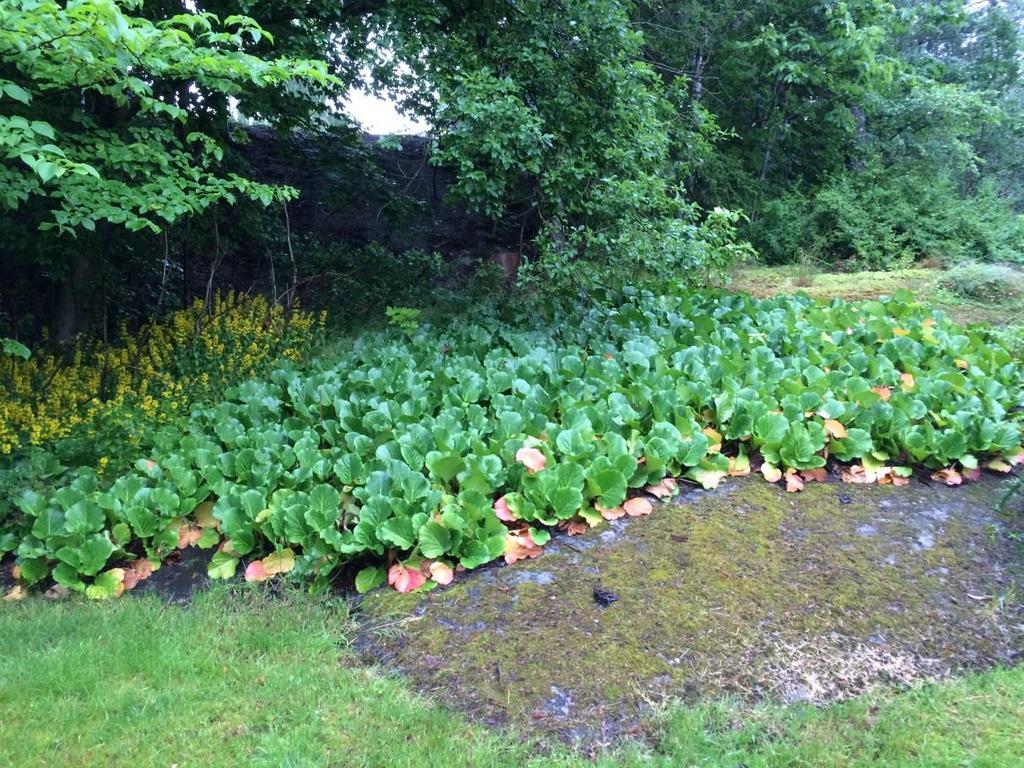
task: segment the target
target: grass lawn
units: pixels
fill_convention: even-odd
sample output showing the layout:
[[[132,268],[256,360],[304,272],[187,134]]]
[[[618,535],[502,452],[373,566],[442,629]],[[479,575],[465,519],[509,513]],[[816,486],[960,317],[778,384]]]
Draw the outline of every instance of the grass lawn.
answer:
[[[750,267],[738,269],[733,273],[728,289],[766,298],[784,294],[805,293],[814,298],[827,299],[837,297],[851,300],[876,298],[882,295],[892,295],[897,289],[910,290],[918,300],[945,311],[960,323],[1019,324],[1022,308],[1019,303],[995,304],[967,300],[944,289],[941,284],[948,273],[940,269],[912,268],[889,271],[867,271],[847,273],[814,272],[802,264],[772,267]]]
[[[357,628],[342,601],[314,599],[295,592],[273,597],[255,589],[220,587],[199,597],[190,607],[167,606],[150,597],[130,597],[111,603],[49,602],[36,598],[0,606],[0,766],[203,766],[458,766],[587,765],[585,758],[567,753],[541,754],[527,738],[470,724],[461,716],[415,694],[394,676],[361,666],[347,643]],[[901,693],[868,697],[823,709],[776,706],[747,711],[726,703],[692,708],[668,708],[649,724],[654,747],[627,746],[597,759],[598,766],[1015,766],[1024,752],[1024,669],[999,670]]]

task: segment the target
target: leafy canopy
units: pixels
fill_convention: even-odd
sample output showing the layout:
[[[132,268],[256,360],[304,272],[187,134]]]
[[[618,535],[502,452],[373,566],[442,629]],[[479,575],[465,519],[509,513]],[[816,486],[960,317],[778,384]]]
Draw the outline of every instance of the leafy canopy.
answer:
[[[10,210],[35,202],[46,212],[41,228],[70,232],[94,229],[98,220],[156,232],[166,223],[202,211],[218,201],[232,202],[240,195],[266,202],[293,196],[294,191],[254,182],[235,173],[219,174],[216,165],[223,153],[215,138],[197,127],[196,115],[184,93],[196,88],[207,98],[236,96],[247,86],[286,88],[330,83],[331,78],[322,62],[287,58],[267,59],[245,52],[246,42],[259,42],[267,36],[254,20],[235,14],[221,20],[207,12],[179,13],[158,22],[131,13],[142,11],[142,0],[72,0],[64,5],[50,0],[0,0],[0,100],[1,203]]]

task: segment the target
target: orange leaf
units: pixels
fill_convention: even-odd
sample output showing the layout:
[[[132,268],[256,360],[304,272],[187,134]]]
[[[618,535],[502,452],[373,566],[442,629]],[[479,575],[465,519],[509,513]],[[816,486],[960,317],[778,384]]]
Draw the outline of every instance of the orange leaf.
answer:
[[[909,331],[898,327],[895,327],[892,329],[895,336],[907,336],[909,333]]]
[[[153,566],[151,562],[144,558],[140,558],[127,564],[124,568],[125,574],[123,583],[126,590],[134,589],[138,583],[149,577],[153,572]]]
[[[708,453],[717,453],[721,451],[722,443],[722,437],[720,433],[712,428],[709,427],[702,430],[703,434],[708,438],[709,442]]]
[[[648,500],[641,497],[636,497],[625,502],[624,509],[627,514],[632,517],[649,515],[654,510],[651,504]]]
[[[960,359],[955,359],[954,364],[959,368],[965,370],[969,369],[969,364],[966,360]]]
[[[843,469],[841,473],[841,478],[844,483],[861,484],[869,484],[875,482],[877,475],[872,471],[866,470],[863,466],[859,465],[852,465]]]
[[[606,520],[615,520],[623,517],[626,513],[625,509],[621,506],[610,508],[605,508],[595,503],[594,507],[601,515]]]
[[[520,463],[526,466],[529,471],[533,473],[538,472],[544,469],[546,464],[546,457],[542,452],[534,448],[524,447],[518,450],[515,455],[515,460]]]
[[[220,523],[213,515],[213,509],[214,505],[212,501],[203,501],[195,508],[192,513],[197,525],[201,528],[218,528]]]
[[[178,532],[178,538],[177,549],[183,549],[197,544],[203,532],[200,527],[183,522],[179,527]]]
[[[751,470],[749,457],[742,453],[735,457],[729,457],[729,468],[728,472],[729,476],[745,476],[749,475]]]
[[[645,489],[645,491],[659,498],[664,498],[671,497],[677,490],[678,486],[676,480],[670,477],[666,477],[656,484],[648,485]]]
[[[891,389],[888,387],[874,387],[870,390],[879,395],[883,401],[889,401],[891,397]]]
[[[801,470],[802,479],[806,482],[824,482],[827,477],[827,473],[824,467],[818,467],[820,468],[805,469]]]
[[[792,469],[788,469],[785,474],[786,484],[786,492],[791,493],[798,492],[803,490],[804,484],[798,473]]]
[[[512,564],[519,560],[540,556],[542,550],[533,540],[528,528],[524,527],[515,533],[510,533],[506,536],[505,543],[504,559],[507,564]]]
[[[580,535],[588,530],[589,526],[585,520],[579,517],[575,517],[571,519],[563,521],[558,525],[559,529],[563,530],[570,536]]]
[[[25,589],[22,585],[16,585],[4,595],[3,600],[6,602],[10,602],[22,600],[26,597],[27,593]]]
[[[951,466],[950,468],[942,469],[935,472],[931,475],[931,479],[942,482],[949,486],[953,486],[960,485],[963,480],[962,476],[953,468]]]
[[[909,392],[914,388],[916,383],[913,375],[909,373],[901,373],[900,378],[902,387],[905,392]]]
[[[419,588],[425,583],[426,579],[425,575],[418,570],[407,568],[401,563],[397,562],[388,569],[388,583],[396,590],[402,593],[407,593]]]
[[[824,428],[832,437],[840,439],[846,438],[848,435],[847,431],[844,425],[837,420],[829,419],[824,422]]]

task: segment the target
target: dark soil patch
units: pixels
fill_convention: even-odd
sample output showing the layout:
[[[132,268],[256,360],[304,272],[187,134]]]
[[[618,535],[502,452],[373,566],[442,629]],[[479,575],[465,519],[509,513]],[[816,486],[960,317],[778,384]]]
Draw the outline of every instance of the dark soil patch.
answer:
[[[210,581],[207,571],[209,563],[215,550],[205,550],[194,547],[179,550],[148,578],[144,580],[133,590],[132,594],[144,593],[157,595],[160,599],[173,603],[187,603],[195,593],[207,587]]]
[[[802,494],[790,494],[751,477],[712,493],[692,492],[675,504],[659,506],[652,517],[620,520],[577,537],[556,539],[538,559],[465,575],[449,588],[405,596],[381,589],[362,602],[367,629],[360,644],[371,658],[396,666],[421,688],[491,724],[507,723],[583,746],[606,744],[637,729],[644,711],[668,697],[825,702],[849,697],[881,684],[901,685],[1017,660],[1024,638],[1024,553],[1010,534],[1017,523],[994,512],[1003,484],[994,478],[955,489],[915,482],[903,488],[810,483]]]

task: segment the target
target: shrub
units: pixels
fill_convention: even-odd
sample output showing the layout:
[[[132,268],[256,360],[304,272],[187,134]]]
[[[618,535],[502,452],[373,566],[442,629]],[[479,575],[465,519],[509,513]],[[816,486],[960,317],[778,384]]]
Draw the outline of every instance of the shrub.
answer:
[[[983,303],[1001,304],[1012,303],[1024,299],[1024,275],[1020,270],[1003,265],[973,263],[960,266],[950,270],[940,283],[940,287],[962,298]]]
[[[217,396],[226,385],[265,371],[270,363],[280,359],[298,360],[310,343],[320,320],[300,310],[287,315],[280,306],[271,306],[264,298],[232,293],[214,298],[210,308],[198,300],[190,307],[146,324],[133,334],[123,327],[120,345],[104,345],[81,342],[62,354],[37,351],[25,360],[15,356],[0,357],[0,381],[7,395],[0,404],[0,453],[8,454],[21,447],[47,444],[65,437],[95,448],[122,442],[135,446],[147,430],[186,414],[191,403]],[[69,443],[63,450],[78,453]]]
[[[818,188],[807,192],[792,191],[765,204],[760,218],[749,227],[749,238],[767,263],[790,263],[809,258],[845,271],[900,268],[925,260],[1019,261],[1024,250],[1024,225],[1021,218],[986,187],[970,198],[962,197],[949,179],[934,178],[895,169],[874,169],[855,174],[846,173],[830,179]]]

